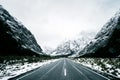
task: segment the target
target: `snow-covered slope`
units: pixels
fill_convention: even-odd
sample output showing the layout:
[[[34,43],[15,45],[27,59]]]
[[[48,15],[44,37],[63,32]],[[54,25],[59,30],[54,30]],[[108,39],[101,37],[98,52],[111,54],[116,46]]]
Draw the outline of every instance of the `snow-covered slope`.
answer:
[[[37,43],[34,37],[30,31],[26,29],[24,25],[23,25],[19,22],[13,17],[11,16],[7,10],[5,10],[1,5],[0,8],[0,55],[33,55],[33,53],[36,54],[34,53],[39,53],[43,50],[41,48]]]
[[[74,57],[78,55],[78,51],[79,53],[90,41],[91,40],[92,40],[95,33],[93,32],[89,32],[83,31],[78,35],[73,38],[74,39],[64,41],[64,42],[59,45],[58,46],[55,50],[52,51],[50,55],[55,56],[69,56]]]
[[[58,46],[55,50],[54,49],[50,55],[53,56],[67,56],[72,54],[72,52],[70,48],[70,41],[66,41],[64,42],[59,45]]]
[[[101,74],[107,77],[111,80],[120,80],[120,59],[118,58],[77,58],[72,61],[74,61],[88,67],[97,72],[99,72],[99,74]]]
[[[86,31],[83,31],[72,40],[71,41],[71,49],[75,52],[74,56],[75,54],[77,56],[80,51],[93,39],[96,33],[91,31],[90,32]]]
[[[115,16],[108,21],[103,27],[93,40],[79,53],[80,56],[91,57],[118,57],[120,54],[120,9],[115,15]]]
[[[23,62],[12,64],[2,64],[0,65],[5,65],[1,67],[0,72],[0,80],[10,80],[8,79],[12,80],[9,78],[12,78],[20,75],[30,71],[33,70],[34,70],[44,65],[51,64],[51,63],[56,61],[60,59],[52,59],[48,60],[44,60],[35,62],[31,62],[31,63],[23,61]]]

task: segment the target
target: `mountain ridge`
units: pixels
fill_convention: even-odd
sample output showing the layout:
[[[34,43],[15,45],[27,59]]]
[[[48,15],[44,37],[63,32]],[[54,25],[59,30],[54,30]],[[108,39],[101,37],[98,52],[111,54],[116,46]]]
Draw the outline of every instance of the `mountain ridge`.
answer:
[[[18,22],[15,18],[11,16],[11,14],[0,5],[0,55],[35,55],[33,54],[37,55],[42,54],[42,50],[41,48],[38,44],[34,36],[22,23]]]
[[[120,30],[120,10],[114,15],[115,16],[111,18],[102,28],[91,42],[80,52],[79,51],[79,56],[82,57],[118,57],[120,54],[120,36],[119,38]]]

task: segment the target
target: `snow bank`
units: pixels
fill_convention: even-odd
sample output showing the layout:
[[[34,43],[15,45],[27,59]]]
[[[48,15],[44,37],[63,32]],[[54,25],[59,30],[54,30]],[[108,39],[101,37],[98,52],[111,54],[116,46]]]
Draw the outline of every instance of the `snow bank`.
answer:
[[[105,63],[104,59],[102,59],[98,60],[102,63],[93,62],[96,60],[92,59],[77,59],[72,61],[79,63],[92,69],[95,70],[106,73],[113,76],[118,76],[116,77],[120,78],[120,68],[118,67],[115,68],[115,65],[110,64],[106,61]],[[99,64],[99,65],[98,66],[98,64]],[[102,65],[102,66],[101,67],[101,65]]]
[[[29,71],[37,68],[43,65],[50,64],[52,62],[54,62],[58,60],[59,59],[55,59],[51,60],[45,60],[42,62],[31,63],[27,63],[27,62],[23,64],[22,63],[18,63],[13,65],[8,65],[3,69],[5,70],[0,70],[0,80],[8,80],[8,79],[19,75]]]

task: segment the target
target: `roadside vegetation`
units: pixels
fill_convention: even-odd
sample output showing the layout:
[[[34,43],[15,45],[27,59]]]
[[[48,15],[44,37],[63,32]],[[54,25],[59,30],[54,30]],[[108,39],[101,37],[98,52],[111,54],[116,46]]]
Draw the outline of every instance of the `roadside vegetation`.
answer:
[[[74,59],[76,63],[77,62],[85,66],[87,66],[91,68],[99,71],[102,72],[106,73],[111,74],[120,78],[120,58],[77,58],[79,59]]]

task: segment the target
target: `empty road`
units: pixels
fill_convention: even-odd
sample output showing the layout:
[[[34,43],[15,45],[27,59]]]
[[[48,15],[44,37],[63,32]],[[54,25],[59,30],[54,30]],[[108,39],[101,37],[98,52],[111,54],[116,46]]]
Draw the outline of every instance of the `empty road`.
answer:
[[[12,80],[109,80],[109,79],[89,69],[83,66],[68,59],[64,58],[62,59],[61,59],[57,61],[47,65],[45,65],[36,70],[33,71],[29,73],[14,79]]]

